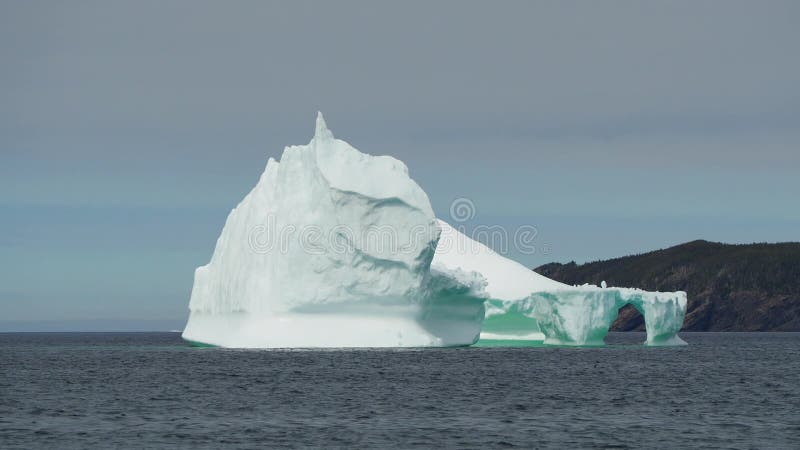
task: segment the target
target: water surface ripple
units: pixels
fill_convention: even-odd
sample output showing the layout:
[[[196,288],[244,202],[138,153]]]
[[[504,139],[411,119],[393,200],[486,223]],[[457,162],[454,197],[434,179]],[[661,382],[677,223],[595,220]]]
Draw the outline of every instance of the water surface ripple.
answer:
[[[365,350],[233,350],[185,347],[177,333],[0,333],[0,448],[142,448],[171,446],[201,448],[306,447],[376,447],[671,448],[798,448],[800,442],[800,333],[681,333],[689,347],[649,348],[631,344],[644,340],[644,334],[613,333],[606,348],[484,348]]]

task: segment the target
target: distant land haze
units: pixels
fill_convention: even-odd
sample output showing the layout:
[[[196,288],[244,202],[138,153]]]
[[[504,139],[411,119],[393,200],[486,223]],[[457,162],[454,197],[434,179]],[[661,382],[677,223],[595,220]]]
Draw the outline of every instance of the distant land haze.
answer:
[[[555,263],[546,264],[533,269],[538,273],[568,284],[600,284],[603,280],[610,286],[626,287],[635,286],[646,290],[667,291],[687,291],[688,303],[683,331],[800,331],[800,243],[750,244],[734,245],[697,240],[662,250],[579,265],[573,262],[565,264]],[[612,327],[612,331],[644,330],[643,318],[635,309],[625,306]]]

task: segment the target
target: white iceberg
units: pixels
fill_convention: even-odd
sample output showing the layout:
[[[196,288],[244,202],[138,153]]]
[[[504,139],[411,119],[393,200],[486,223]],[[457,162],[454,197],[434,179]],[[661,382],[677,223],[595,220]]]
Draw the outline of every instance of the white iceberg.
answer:
[[[574,287],[546,278],[476,242],[435,217],[426,193],[409,177],[405,164],[389,156],[367,156],[340,139],[335,139],[319,113],[314,137],[308,145],[286,147],[279,162],[271,158],[257,184],[229,214],[209,264],[197,268],[189,308],[191,313],[182,338],[198,344],[243,348],[456,346],[474,344],[479,338],[533,340],[560,345],[600,345],[621,306],[631,303],[645,316],[649,345],[668,345],[684,343],[677,337],[686,309],[686,293],[660,293],[590,286]]]
[[[286,147],[279,163],[271,158],[256,186],[229,215],[208,265],[196,269],[190,304],[190,316],[182,336],[193,343],[230,347],[371,347],[468,345],[477,341],[484,314],[484,282],[477,274],[430,265],[440,234],[427,194],[409,177],[405,164],[391,157],[365,155],[342,140],[335,139],[319,113],[314,137],[308,145]]]

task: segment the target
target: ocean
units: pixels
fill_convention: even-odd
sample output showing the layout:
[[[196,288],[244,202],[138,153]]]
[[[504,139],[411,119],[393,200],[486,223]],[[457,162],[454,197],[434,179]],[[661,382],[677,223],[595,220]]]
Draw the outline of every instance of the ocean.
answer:
[[[188,347],[177,333],[0,333],[0,448],[262,448],[401,447],[477,448],[494,447],[555,448],[800,448],[800,333],[680,333],[690,346],[662,348],[642,347],[643,333],[612,333],[603,348],[485,347],[426,349],[238,350]]]

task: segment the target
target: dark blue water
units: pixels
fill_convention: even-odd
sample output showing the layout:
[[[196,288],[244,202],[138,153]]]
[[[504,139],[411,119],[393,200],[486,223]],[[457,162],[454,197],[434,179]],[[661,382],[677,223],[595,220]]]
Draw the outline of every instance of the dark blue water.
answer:
[[[177,447],[209,448],[304,447],[518,447],[799,448],[800,433],[800,334],[681,334],[691,346],[678,348],[647,348],[631,344],[643,340],[642,334],[613,334],[609,348],[469,348],[447,349],[290,351],[246,351],[188,347],[173,333],[108,334],[102,333],[0,334],[0,448]]]

